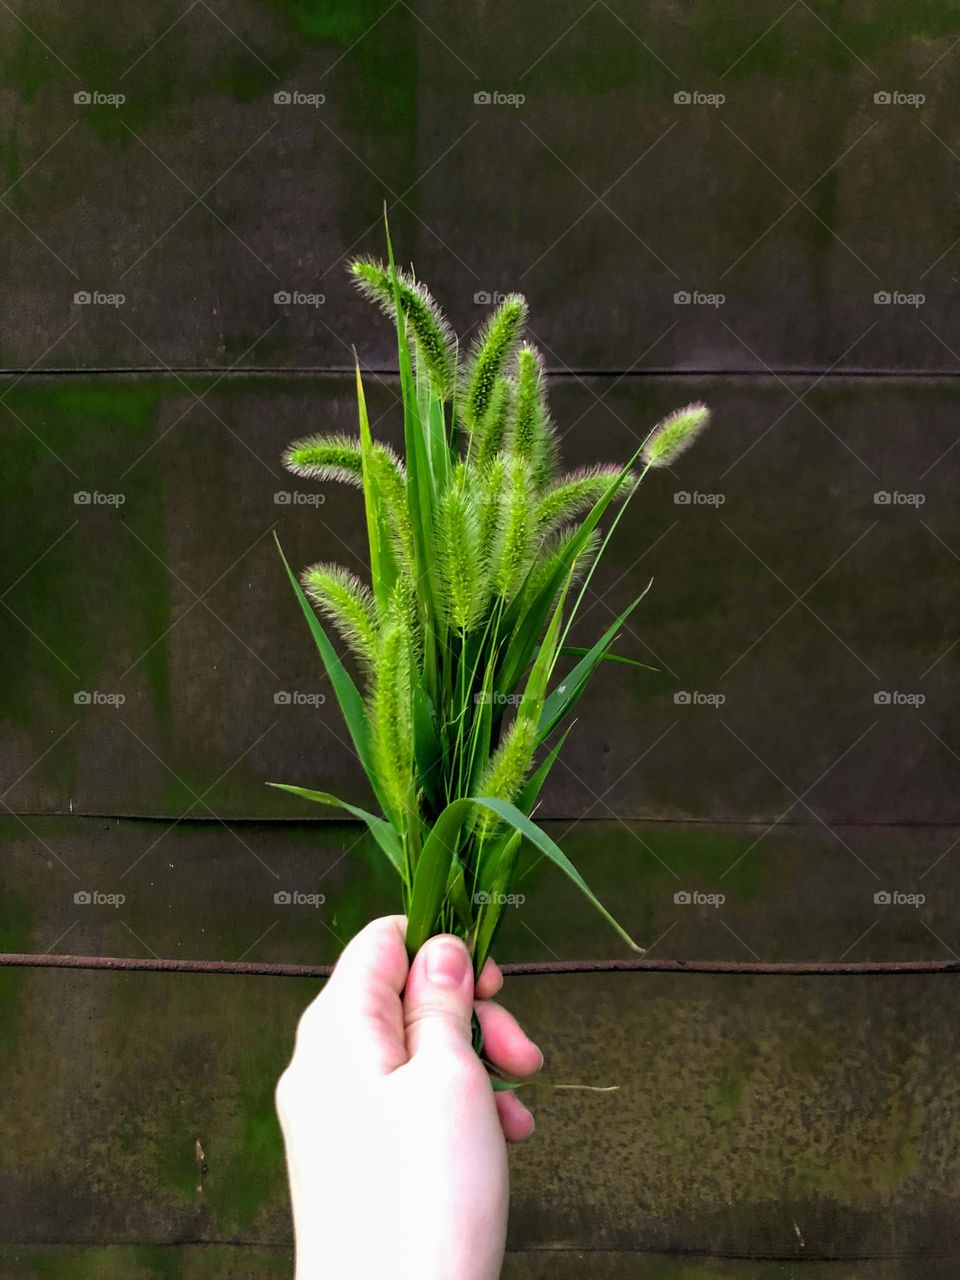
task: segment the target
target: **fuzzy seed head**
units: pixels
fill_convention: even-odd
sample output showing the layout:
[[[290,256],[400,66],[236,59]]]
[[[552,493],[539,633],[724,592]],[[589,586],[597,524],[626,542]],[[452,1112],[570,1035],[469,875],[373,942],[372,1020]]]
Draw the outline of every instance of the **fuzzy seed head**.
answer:
[[[622,469],[612,465],[599,465],[569,473],[563,477],[543,494],[537,506],[537,523],[539,532],[544,536],[568,521],[589,510],[603,495]],[[626,498],[636,485],[636,477],[627,474],[617,492],[617,497]]]
[[[480,473],[480,518],[479,551],[482,562],[489,572],[502,530],[506,508],[505,492],[507,484],[507,457],[498,453]]]
[[[461,464],[440,501],[438,516],[438,556],[440,577],[444,590],[443,604],[450,623],[463,634],[477,623],[482,615],[488,597],[486,575],[480,552],[480,517],[472,470]]]
[[[377,657],[373,695],[371,701],[371,724],[375,760],[380,780],[397,814],[405,812],[412,787],[413,773],[413,738],[411,692],[411,643],[408,629],[400,618],[387,623],[382,632]]]
[[[560,532],[550,535],[544,542],[530,577],[527,588],[530,598],[534,598],[561,565],[569,572],[571,564],[571,544],[579,532],[579,526],[572,526]],[[600,533],[594,530],[578,554],[574,557],[571,584],[579,580],[596,554],[600,544]]]
[[[428,372],[432,386],[442,401],[448,399],[453,391],[456,347],[453,333],[442,311],[427,289],[417,281],[412,274],[398,271],[397,280],[400,305],[408,324],[414,348],[419,354]],[[381,262],[359,258],[351,264],[350,270],[360,291],[377,303],[388,317],[395,317],[395,300],[389,269]]]
[[[347,483],[362,488],[362,458],[360,442],[357,438],[339,434],[329,436],[315,435],[296,441],[288,447],[282,459],[284,466],[295,475],[321,481],[331,480]]]
[[[305,592],[321,613],[331,621],[349,647],[369,671],[374,668],[379,642],[372,592],[356,576],[338,564],[317,564],[306,570],[302,579]]]
[[[511,383],[506,377],[500,376],[496,379],[488,406],[478,427],[478,437],[477,462],[482,467],[488,465],[503,448],[513,410],[513,388]]]
[[[710,412],[707,406],[700,402],[695,402],[670,414],[659,423],[645,443],[642,456],[647,466],[656,468],[670,466],[692,443],[709,422]]]
[[[511,436],[511,447],[516,454],[534,463],[538,460],[541,449],[541,427],[544,415],[542,362],[539,352],[531,344],[524,344],[517,355],[515,408]]]
[[[477,789],[477,795],[513,802],[522,787],[529,772],[537,744],[537,726],[533,720],[523,715],[521,711],[513,722],[483,775]],[[476,828],[481,835],[488,836],[498,825],[499,819],[488,811],[481,811],[476,821]]]
[[[504,492],[502,517],[495,549],[494,582],[496,592],[506,599],[510,599],[523,580],[535,552],[536,528],[531,469],[528,461],[519,457],[510,457],[507,463],[507,481]]]
[[[511,294],[506,298],[484,327],[470,357],[465,376],[462,408],[462,415],[466,426],[471,432],[477,428],[488,408],[498,379],[513,351],[526,318],[527,306],[525,299],[520,294]]]
[[[374,444],[372,454],[372,468],[387,520],[392,545],[399,562],[409,574],[415,575],[415,559],[414,542],[407,497],[407,484],[404,469],[388,446]]]

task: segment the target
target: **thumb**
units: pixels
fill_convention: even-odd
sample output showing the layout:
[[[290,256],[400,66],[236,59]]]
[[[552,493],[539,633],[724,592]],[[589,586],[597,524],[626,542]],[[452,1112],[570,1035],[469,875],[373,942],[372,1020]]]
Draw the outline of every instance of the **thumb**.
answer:
[[[428,940],[413,959],[403,999],[407,1049],[411,1058],[439,1052],[461,1052],[471,1046],[471,1022],[474,992],[472,965],[467,949],[461,940],[450,935],[439,935]]]

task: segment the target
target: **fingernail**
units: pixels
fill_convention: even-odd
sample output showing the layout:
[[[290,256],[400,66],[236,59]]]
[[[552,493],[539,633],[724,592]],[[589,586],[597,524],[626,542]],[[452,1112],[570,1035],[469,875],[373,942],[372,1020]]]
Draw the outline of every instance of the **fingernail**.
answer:
[[[433,985],[455,988],[463,986],[471,972],[470,960],[465,947],[455,939],[441,939],[428,944],[425,962],[425,975]]]

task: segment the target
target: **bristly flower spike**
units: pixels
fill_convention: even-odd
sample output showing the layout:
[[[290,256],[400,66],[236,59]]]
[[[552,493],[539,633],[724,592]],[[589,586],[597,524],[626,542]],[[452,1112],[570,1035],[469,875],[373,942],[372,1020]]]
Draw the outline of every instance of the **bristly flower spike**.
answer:
[[[711,411],[701,402],[695,402],[670,414],[655,427],[645,443],[642,454],[643,460],[648,467],[657,468],[670,466],[694,441],[708,423]]]

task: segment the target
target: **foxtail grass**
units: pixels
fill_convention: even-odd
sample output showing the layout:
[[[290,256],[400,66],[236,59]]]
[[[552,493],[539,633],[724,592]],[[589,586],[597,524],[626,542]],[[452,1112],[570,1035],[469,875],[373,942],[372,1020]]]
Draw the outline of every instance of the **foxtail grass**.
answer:
[[[570,647],[567,638],[595,570],[628,503],[650,469],[669,467],[708,422],[709,410],[699,402],[678,410],[653,427],[632,458],[562,473],[542,357],[523,336],[528,304],[516,293],[501,302],[465,353],[432,295],[413,276],[396,269],[387,234],[388,262],[360,259],[350,266],[355,283],[394,321],[404,416],[404,457],[372,438],[359,368],[357,372],[358,435],[316,435],[294,442],[284,456],[284,464],[299,477],[355,485],[363,492],[371,577],[369,586],[338,565],[320,563],[291,578],[380,812],[359,808],[322,791],[271,783],[321,804],[339,807],[365,823],[398,876],[411,956],[433,933],[452,932],[466,940],[478,975],[498,933],[524,842],[548,858],[575,883],[629,947],[641,949],[599,901],[561,849],[531,818],[566,731],[564,727],[602,660],[631,661],[611,652],[621,628],[643,598],[635,598],[590,647]],[[330,625],[356,661],[359,685],[344,665],[324,626]]]

